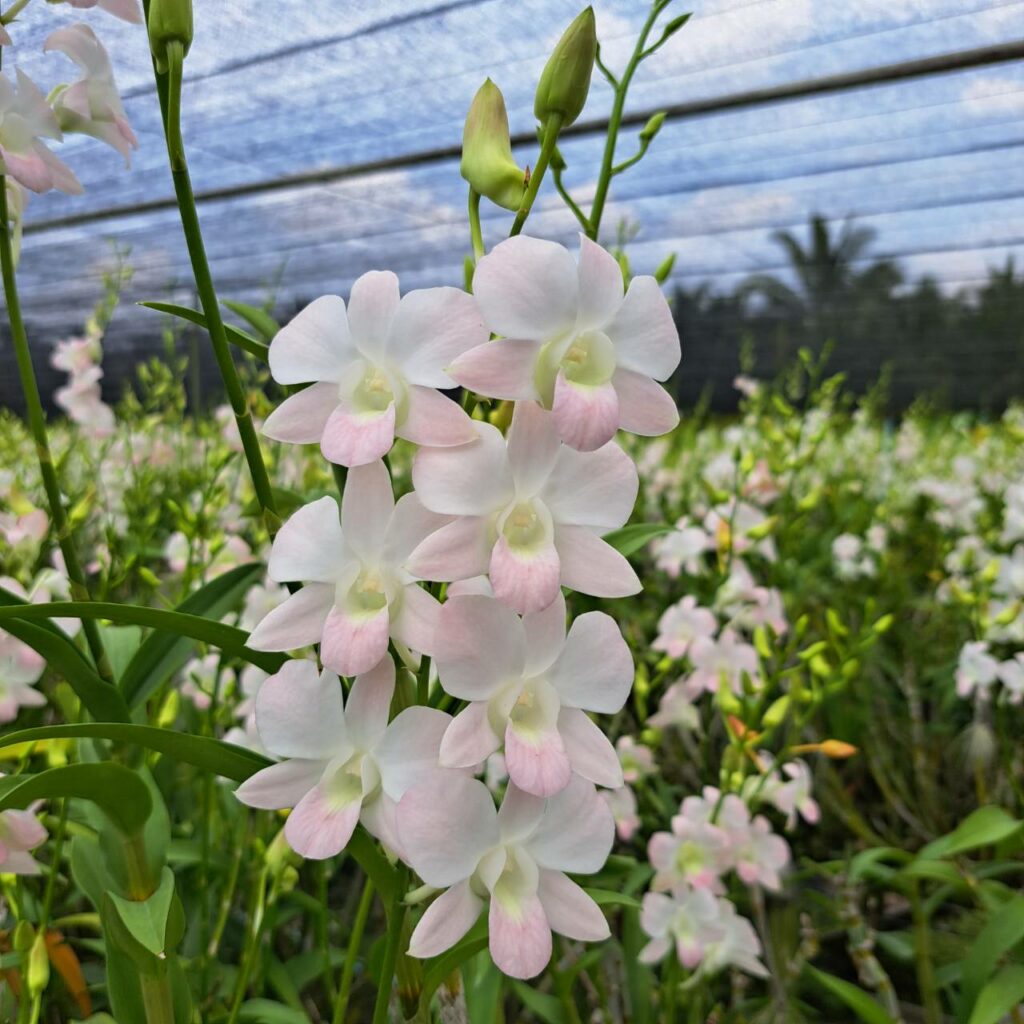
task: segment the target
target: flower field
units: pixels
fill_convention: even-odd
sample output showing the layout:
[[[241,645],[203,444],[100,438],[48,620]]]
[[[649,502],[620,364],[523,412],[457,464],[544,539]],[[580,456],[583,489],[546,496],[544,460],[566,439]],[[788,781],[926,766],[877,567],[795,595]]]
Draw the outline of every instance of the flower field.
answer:
[[[181,121],[194,27],[189,0],[68,0],[146,30],[162,136],[199,308],[149,300],[164,355],[138,361],[122,398],[104,392],[104,341],[133,267],[123,251],[79,337],[31,340],[19,303],[18,266],[27,191],[79,193],[78,178],[50,147],[72,133],[91,135],[129,160],[137,145],[102,41],[85,23],[55,28],[42,48],[69,56],[83,77],[44,94],[24,72],[0,80],[0,264],[24,418],[0,409],[0,1020],[25,1024],[85,1020],[100,1024],[505,1024],[790,1024],[996,1024],[1024,1021],[1024,767],[1019,739],[1024,691],[1024,407],[1012,402],[998,418],[944,412],[923,399],[894,420],[884,382],[857,396],[829,366],[830,341],[803,349],[780,377],[763,380],[745,349],[736,416],[676,407],[687,347],[665,289],[676,256],[641,274],[624,226],[613,245],[602,222],[612,181],[644,159],[670,111],[645,116],[631,157],[616,153],[632,76],[688,23],[655,0],[621,69],[603,63],[594,9],[580,11],[554,45],[535,87],[536,148],[530,168],[518,165],[503,94],[489,77],[468,104],[459,171],[467,187],[464,279],[419,289],[378,265],[287,315],[220,296],[210,271]],[[613,90],[604,154],[586,201],[565,187],[563,143],[585,109],[595,68]],[[581,230],[569,246],[543,235],[530,215],[545,180]],[[806,289],[816,325],[828,324],[826,296],[855,280],[836,260],[826,289]],[[210,343],[221,405],[202,406],[197,351]],[[21,0],[0,13],[0,47],[17,47]],[[67,379],[44,402],[37,373],[41,357]],[[826,222],[817,218],[818,250],[830,252]]]

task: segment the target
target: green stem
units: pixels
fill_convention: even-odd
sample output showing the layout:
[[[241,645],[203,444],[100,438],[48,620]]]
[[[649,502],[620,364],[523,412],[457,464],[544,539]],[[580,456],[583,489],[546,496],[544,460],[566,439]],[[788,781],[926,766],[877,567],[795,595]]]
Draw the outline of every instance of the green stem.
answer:
[[[485,255],[485,248],[482,233],[480,214],[481,195],[470,186],[468,202],[468,215],[474,262],[478,262]]]
[[[365,881],[353,924],[339,985],[339,994],[331,1024],[344,1024],[349,1002],[355,965],[372,902],[373,884],[368,877]]]
[[[923,1017],[926,1024],[938,1024],[942,1019],[942,1011],[937,989],[932,960],[930,926],[921,900],[919,886],[916,881],[911,881],[909,895],[911,904],[914,936],[914,949],[916,973],[920,997],[923,1005]]]
[[[589,233],[590,227],[590,223],[586,216],[578,204],[574,201],[563,183],[561,170],[554,168],[552,170],[552,177],[556,190],[582,227],[585,232]]]
[[[509,237],[519,234],[529,215],[543,178],[555,149],[563,120],[563,114],[556,112],[550,115],[545,125],[541,150],[522,204],[516,216]]]
[[[610,185],[614,172],[614,157],[627,94],[633,76],[643,57],[647,39],[663,6],[655,2],[644,25],[628,64],[616,86],[612,110],[610,115],[602,164],[591,209],[587,234],[593,240],[597,239]]]
[[[12,23],[20,12],[27,6],[30,0],[17,0],[11,6],[0,18],[0,24],[6,25]]]
[[[371,1024],[387,1024],[387,1020],[400,938],[406,910],[405,906],[397,898],[390,910],[384,953],[380,975],[380,983]]]
[[[156,76],[173,185],[199,299],[205,318],[215,357],[238,428],[257,499],[269,532],[273,537],[280,525],[269,478],[246,395],[233,360],[210,271],[189,174],[180,125],[181,76],[184,57],[180,42],[168,45],[168,70],[165,76],[156,71]]]
[[[39,931],[43,932],[47,930],[52,915],[56,886],[56,880],[59,873],[60,862],[66,833],[68,813],[67,799],[61,801],[61,808],[58,824],[53,836],[53,847],[51,868],[48,876],[43,905],[40,915],[38,927]]]
[[[11,333],[30,431],[32,435],[40,468],[41,477],[58,543],[64,559],[73,600],[90,601],[84,573],[74,545],[47,436],[44,413],[21,311],[17,288],[7,200],[6,176],[0,174],[0,262]],[[100,636],[98,624],[92,620],[83,620],[82,627],[97,670],[104,680],[113,685],[113,673]]]

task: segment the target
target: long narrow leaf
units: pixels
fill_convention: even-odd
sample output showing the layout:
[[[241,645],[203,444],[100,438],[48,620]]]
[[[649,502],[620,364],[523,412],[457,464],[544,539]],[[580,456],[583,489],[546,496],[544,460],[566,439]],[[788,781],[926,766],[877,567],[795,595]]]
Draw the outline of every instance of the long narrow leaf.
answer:
[[[230,324],[224,325],[228,341],[265,363],[269,361],[268,346],[246,332]],[[141,306],[171,315],[206,329],[206,317],[201,311],[174,304],[155,301],[139,302]]]

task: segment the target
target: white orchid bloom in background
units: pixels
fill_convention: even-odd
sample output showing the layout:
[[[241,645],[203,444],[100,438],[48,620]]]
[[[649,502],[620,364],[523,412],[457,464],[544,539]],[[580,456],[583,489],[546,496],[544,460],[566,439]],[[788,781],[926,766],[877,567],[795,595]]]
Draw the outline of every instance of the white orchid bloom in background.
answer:
[[[389,848],[402,852],[394,826],[395,806],[407,789],[437,768],[438,746],[451,717],[437,710],[421,706],[410,707],[388,722],[395,681],[395,665],[388,656],[369,673],[357,677],[346,702],[338,677],[329,670],[319,674],[313,661],[291,660],[263,683],[256,699],[256,723],[260,741],[270,753],[285,759],[254,774],[237,789],[236,796],[248,806],[264,809],[294,808],[285,824],[285,837],[295,852],[313,860],[334,856],[345,847],[359,821]]]
[[[780,771],[772,769],[765,778],[755,775],[749,776],[744,785],[743,798],[771,804],[786,816],[786,831],[796,828],[798,816],[809,824],[815,824],[820,820],[821,812],[818,804],[813,797],[813,778],[809,766],[800,759],[783,764]]]
[[[600,536],[624,524],[632,511],[639,485],[635,465],[622,449],[611,442],[594,452],[580,453],[560,443],[552,416],[532,403],[517,403],[507,441],[493,425],[475,422],[477,440],[455,448],[426,448],[417,453],[412,467],[416,493],[428,509],[458,518],[427,539],[414,551],[409,568],[421,578],[449,582],[487,574],[497,598],[523,614],[542,610],[554,600],[561,586],[598,597],[620,597],[639,592],[642,585],[626,559]]]
[[[400,298],[398,278],[391,272],[369,272],[355,280],[347,307],[341,297],[330,295],[317,298],[277,333],[270,346],[269,361],[273,379],[284,385],[315,382],[285,400],[267,419],[262,432],[275,440],[302,444],[318,442],[325,459],[349,467],[370,463],[385,456],[398,436],[418,444],[442,447],[463,444],[474,439],[472,422],[462,408],[437,390],[456,387],[444,369],[459,354],[487,339],[487,332],[472,296],[456,288],[440,287],[413,291]]]
[[[539,401],[552,412],[560,439],[580,451],[593,451],[608,442],[619,428],[651,437],[672,431],[679,419],[674,400],[657,381],[668,380],[680,361],[680,342],[672,314],[656,280],[649,276],[635,277],[625,293],[621,268],[615,258],[591,240],[581,235],[579,263],[559,244],[519,234],[499,244],[477,264],[472,289],[489,329],[503,338],[478,346],[457,359],[449,369],[453,378],[471,390],[494,398]]]
[[[508,775],[517,788],[538,796],[550,796],[567,786],[574,772],[595,783],[614,789],[624,784],[615,748],[585,712],[613,714],[623,707],[634,679],[633,658],[613,618],[601,612],[589,612],[575,619],[567,635],[565,602],[560,593],[547,609],[519,618],[511,609],[490,597],[466,595],[450,598],[442,607],[437,631],[435,657],[441,684],[447,693],[471,703],[452,721],[441,744],[440,761],[444,766],[469,768],[482,762],[503,745]]]
[[[532,978],[546,968],[552,952],[552,931],[580,941],[601,941],[609,936],[608,924],[596,903],[565,873],[592,874],[602,868],[613,844],[615,828],[612,814],[591,783],[577,777],[557,795],[544,799],[529,795],[510,783],[499,812],[483,782],[461,775],[432,780],[407,792],[398,805],[397,823],[404,856],[426,884],[446,890],[426,910],[412,934],[408,954],[419,958],[434,957],[457,943],[475,923],[488,899],[489,949],[494,962],[507,976]]]
[[[708,890],[681,887],[671,895],[655,892],[644,894],[640,925],[651,940],[640,953],[641,962],[652,964],[662,960],[673,948],[681,964],[691,970],[698,969],[700,974],[712,974],[732,965],[753,976],[766,977],[768,972],[760,961],[761,945],[751,922],[737,914],[734,904],[724,897],[717,897]]]
[[[57,189],[69,194],[80,194],[83,189],[71,170],[46,147],[41,138],[61,140],[62,135],[56,116],[41,92],[27,75],[17,68],[17,88],[4,76],[0,74],[0,158],[4,172],[32,191],[41,192]]]
[[[781,888],[781,872],[790,862],[790,850],[785,840],[774,833],[767,818],[761,815],[752,818],[745,801],[737,794],[729,794],[723,800],[716,820],[728,837],[730,863],[742,881],[748,885],[759,885],[776,892]]]
[[[683,658],[696,638],[712,638],[718,628],[718,620],[712,611],[698,605],[696,597],[688,595],[677,603],[668,607],[662,614],[658,622],[658,635],[652,645],[653,650],[663,651],[672,658]]]
[[[105,11],[129,23],[142,24],[143,20],[142,13],[137,0],[64,0],[71,6],[78,9],[90,9],[95,7]]]
[[[353,676],[372,670],[387,654],[389,637],[416,652],[432,654],[439,604],[403,566],[419,541],[448,522],[446,518],[425,510],[415,494],[406,494],[395,504],[390,478],[382,461],[350,470],[339,515],[336,499],[327,496],[299,509],[288,519],[274,540],[268,567],[268,577],[277,582],[300,581],[307,584],[262,619],[247,641],[254,650],[287,651],[320,642],[322,664],[342,675]]]
[[[43,843],[47,838],[47,831],[31,810],[11,810],[0,811],[0,872],[12,874],[30,875],[39,874],[41,869],[37,861],[31,856],[30,851]]]
[[[759,659],[755,648],[741,639],[731,628],[725,628],[716,639],[703,636],[695,638],[689,647],[688,656],[695,670],[688,678],[687,685],[693,692],[703,691],[715,694],[723,678],[733,692],[739,695],[742,691],[744,673],[756,687],[759,683]]]
[[[46,705],[46,697],[34,688],[45,668],[45,661],[30,648],[6,632],[0,631],[0,723],[7,723],[15,720],[21,707],[37,707]]]
[[[131,150],[137,147],[137,139],[128,121],[115,81],[107,52],[91,28],[83,23],[57,29],[46,38],[44,52],[56,50],[63,52],[84,71],[84,77],[71,85],[60,87],[50,98],[61,129],[65,132],[86,134],[105,142],[121,154],[129,166]]]
[[[955,676],[956,680],[956,693],[962,698],[967,698],[975,694],[982,699],[987,699],[992,685],[998,679],[999,661],[989,653],[989,646],[987,642],[967,642],[961,649]]]

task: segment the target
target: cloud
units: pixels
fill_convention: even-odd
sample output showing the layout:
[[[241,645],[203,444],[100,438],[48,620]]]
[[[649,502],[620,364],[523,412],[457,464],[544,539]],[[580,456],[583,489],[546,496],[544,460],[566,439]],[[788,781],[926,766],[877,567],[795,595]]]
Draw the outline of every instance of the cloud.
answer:
[[[1024,82],[1008,76],[989,76],[974,79],[966,85],[961,94],[961,100],[968,112],[975,116],[1018,116],[1024,114]]]

